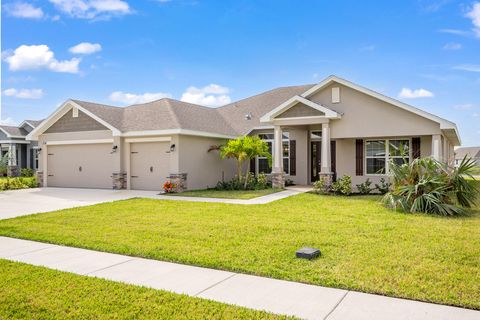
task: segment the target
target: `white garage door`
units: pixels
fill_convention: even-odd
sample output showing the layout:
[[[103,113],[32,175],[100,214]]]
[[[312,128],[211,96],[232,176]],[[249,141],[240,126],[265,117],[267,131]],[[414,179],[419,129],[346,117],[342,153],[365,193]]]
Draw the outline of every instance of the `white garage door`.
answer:
[[[130,158],[131,176],[131,189],[140,190],[153,190],[158,191],[162,190],[164,182],[166,181],[169,174],[169,142],[142,142],[140,143],[131,143],[130,148],[131,154]]]
[[[47,165],[47,173],[48,171],[47,183],[49,187],[66,187],[89,188],[99,188],[112,189],[112,168],[113,162],[110,143],[104,144],[90,144],[68,145],[52,145],[47,147],[48,154]]]

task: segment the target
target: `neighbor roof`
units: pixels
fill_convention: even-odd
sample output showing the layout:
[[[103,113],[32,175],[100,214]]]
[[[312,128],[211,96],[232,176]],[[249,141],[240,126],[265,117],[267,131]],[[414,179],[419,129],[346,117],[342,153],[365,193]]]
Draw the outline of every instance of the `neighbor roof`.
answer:
[[[462,159],[466,156],[474,158],[480,158],[480,147],[463,147],[455,149],[455,158],[458,159]]]
[[[25,137],[28,133],[27,131],[22,128],[21,128],[14,126],[8,126],[0,125],[0,131],[2,131],[8,136],[6,137],[15,138],[21,138]]]

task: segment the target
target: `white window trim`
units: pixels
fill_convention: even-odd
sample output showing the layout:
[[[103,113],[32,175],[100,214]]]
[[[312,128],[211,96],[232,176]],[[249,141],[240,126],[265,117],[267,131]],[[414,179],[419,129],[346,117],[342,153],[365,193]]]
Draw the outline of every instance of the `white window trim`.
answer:
[[[290,136],[287,137],[289,138],[283,139],[282,137],[282,145],[283,147],[283,142],[288,142],[288,165],[289,170],[288,173],[285,173],[285,175],[289,176],[290,168]],[[262,157],[256,156],[255,159],[255,174],[258,175],[259,173],[259,159],[266,159],[266,157]],[[269,142],[271,142],[272,146],[272,158],[274,153],[275,155],[274,146],[274,139],[262,139],[262,141]],[[259,136],[263,134],[272,134],[272,132],[260,132],[256,134]],[[282,157],[282,165],[283,163],[283,159],[287,158],[287,157]],[[271,171],[270,173],[264,173],[267,175],[271,175]],[[284,132],[282,132],[282,136]]]
[[[400,137],[398,138],[392,138],[364,139],[364,153],[363,162],[364,172],[364,176],[381,177],[385,177],[389,175],[390,169],[389,141],[394,140],[409,140],[409,153],[408,157],[410,162],[412,159],[412,143],[411,138]],[[367,142],[372,141],[378,141],[381,140],[385,141],[385,158],[386,162],[385,167],[385,174],[372,174],[367,173],[367,158],[381,158],[379,157],[367,156]],[[395,158],[397,157],[392,157]]]

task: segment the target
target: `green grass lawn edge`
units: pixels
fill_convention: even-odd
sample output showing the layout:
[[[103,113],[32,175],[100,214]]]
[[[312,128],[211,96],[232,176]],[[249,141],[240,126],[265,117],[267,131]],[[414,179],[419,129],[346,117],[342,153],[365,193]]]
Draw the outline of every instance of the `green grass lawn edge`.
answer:
[[[97,278],[89,277],[11,261],[0,259],[0,319],[148,319],[286,319],[287,317],[274,315],[269,313],[221,303],[199,298],[138,286]]]
[[[269,189],[253,190],[221,190],[209,189],[189,190],[179,193],[166,193],[163,195],[172,196],[199,197],[204,198],[210,198],[233,199],[241,199],[246,200],[268,195],[276,193],[282,191],[282,189],[278,189],[268,188]]]

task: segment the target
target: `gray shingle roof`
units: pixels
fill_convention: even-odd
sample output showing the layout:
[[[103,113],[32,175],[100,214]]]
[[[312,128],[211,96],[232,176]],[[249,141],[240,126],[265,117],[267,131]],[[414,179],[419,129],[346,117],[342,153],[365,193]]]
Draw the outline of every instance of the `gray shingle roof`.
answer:
[[[27,131],[22,128],[21,128],[14,126],[7,126],[1,125],[0,128],[2,129],[10,135],[16,137],[23,137],[27,135],[28,133]]]
[[[472,158],[476,158],[480,159],[480,147],[463,147],[455,149],[455,159],[463,159],[467,154],[467,156]]]
[[[43,118],[42,120],[24,120],[33,126],[36,127],[42,122],[43,122]]]
[[[218,108],[211,108],[167,98],[162,99],[142,104],[133,105],[125,107],[118,107],[77,100],[72,100],[122,132],[131,131],[161,130],[172,129],[182,129],[200,131],[229,135],[237,135],[246,133],[253,128],[261,125],[259,120],[261,116],[268,112],[293,96],[301,94],[314,85],[297,86],[277,88]],[[246,119],[245,114],[251,114],[251,120]]]

